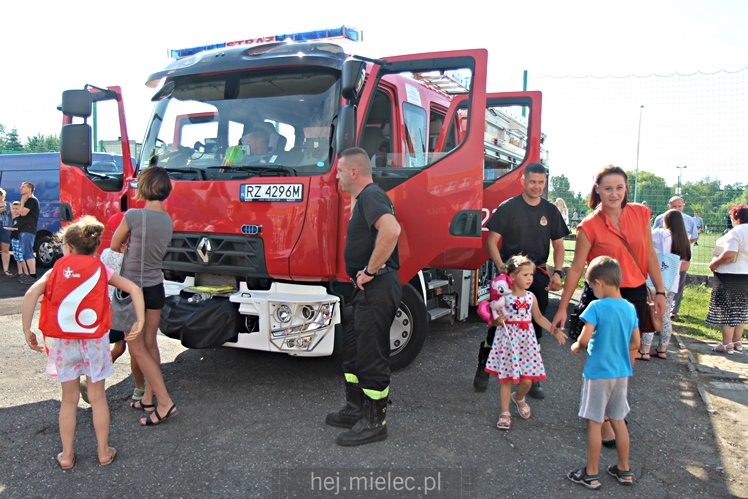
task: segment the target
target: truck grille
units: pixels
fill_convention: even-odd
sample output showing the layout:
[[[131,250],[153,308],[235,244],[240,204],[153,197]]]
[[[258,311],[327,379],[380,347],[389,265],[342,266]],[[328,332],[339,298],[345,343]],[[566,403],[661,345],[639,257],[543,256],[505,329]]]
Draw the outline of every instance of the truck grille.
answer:
[[[205,273],[259,277],[268,277],[264,254],[264,245],[262,239],[256,237],[184,234],[174,233],[163,263],[163,269],[189,273]]]

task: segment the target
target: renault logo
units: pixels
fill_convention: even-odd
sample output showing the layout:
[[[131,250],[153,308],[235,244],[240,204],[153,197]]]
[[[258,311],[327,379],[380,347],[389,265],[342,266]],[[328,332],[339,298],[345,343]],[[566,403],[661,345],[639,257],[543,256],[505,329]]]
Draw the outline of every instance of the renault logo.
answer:
[[[196,250],[197,255],[203,263],[208,263],[210,259],[213,249],[212,245],[210,241],[207,237],[202,237],[197,245]]]

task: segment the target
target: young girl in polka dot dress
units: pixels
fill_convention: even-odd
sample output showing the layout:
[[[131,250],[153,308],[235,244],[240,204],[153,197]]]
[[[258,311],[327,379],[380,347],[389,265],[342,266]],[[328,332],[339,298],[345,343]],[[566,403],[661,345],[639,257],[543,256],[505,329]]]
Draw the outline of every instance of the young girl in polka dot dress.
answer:
[[[542,381],[547,378],[532,323],[533,319],[556,338],[560,345],[564,344],[567,338],[563,331],[552,327],[551,323],[541,314],[534,294],[528,290],[532,283],[535,266],[531,260],[524,256],[514,256],[506,262],[506,272],[513,280],[513,292],[507,298],[503,313],[503,325],[498,330],[486,366],[485,371],[497,377],[500,384],[500,396],[501,412],[497,427],[507,431],[511,426],[510,401],[514,403],[520,416],[524,419],[530,418],[531,410],[525,399],[534,381]],[[512,384],[518,384],[517,393],[512,393]]]

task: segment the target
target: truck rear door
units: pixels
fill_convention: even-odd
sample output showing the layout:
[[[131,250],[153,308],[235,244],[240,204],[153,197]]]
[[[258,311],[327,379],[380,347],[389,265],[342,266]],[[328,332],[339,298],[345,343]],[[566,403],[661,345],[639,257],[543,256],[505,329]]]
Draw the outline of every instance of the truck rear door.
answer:
[[[431,266],[441,268],[475,270],[485,263],[489,257],[486,248],[488,232],[485,226],[493,213],[502,202],[521,193],[523,189],[521,181],[526,165],[533,162],[543,162],[541,147],[542,142],[541,121],[542,95],[539,91],[492,93],[487,95],[486,106],[480,116],[485,118],[485,131],[480,162],[482,174],[481,245],[475,249],[466,247],[448,249],[433,260]],[[470,116],[470,104],[465,96],[460,95],[455,98],[446,118],[454,126],[446,128],[439,137],[438,142],[449,142],[449,134],[455,129],[460,133],[461,123]]]

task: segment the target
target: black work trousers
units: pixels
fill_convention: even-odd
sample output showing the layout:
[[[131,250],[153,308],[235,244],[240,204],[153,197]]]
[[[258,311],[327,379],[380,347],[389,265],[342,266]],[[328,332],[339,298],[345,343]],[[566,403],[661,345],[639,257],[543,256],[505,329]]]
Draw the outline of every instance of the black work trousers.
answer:
[[[384,392],[388,389],[390,381],[390,328],[396,312],[400,306],[402,295],[402,286],[397,272],[391,271],[377,276],[364,286],[363,290],[356,288],[352,296],[353,316],[345,323],[343,341],[343,371],[348,382],[355,378],[365,393],[371,391]],[[376,399],[380,397],[369,397]]]

